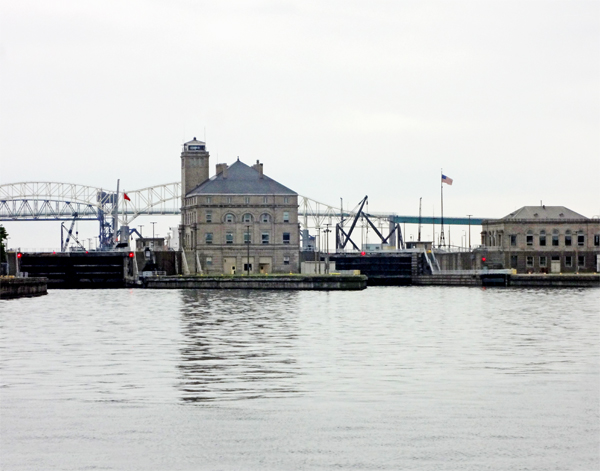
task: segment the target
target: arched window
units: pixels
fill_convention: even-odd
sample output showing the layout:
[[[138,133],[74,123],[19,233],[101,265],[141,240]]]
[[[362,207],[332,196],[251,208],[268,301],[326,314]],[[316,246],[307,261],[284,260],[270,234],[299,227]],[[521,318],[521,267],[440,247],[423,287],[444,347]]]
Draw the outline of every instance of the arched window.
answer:
[[[269,223],[271,222],[271,218],[270,214],[266,213],[262,213],[260,217],[260,222],[263,223]]]
[[[235,216],[231,213],[227,213],[225,216],[224,221],[227,223],[231,223],[235,222]]]
[[[242,217],[242,221],[245,223],[250,223],[253,221],[253,217],[252,214],[248,213],[245,213]]]

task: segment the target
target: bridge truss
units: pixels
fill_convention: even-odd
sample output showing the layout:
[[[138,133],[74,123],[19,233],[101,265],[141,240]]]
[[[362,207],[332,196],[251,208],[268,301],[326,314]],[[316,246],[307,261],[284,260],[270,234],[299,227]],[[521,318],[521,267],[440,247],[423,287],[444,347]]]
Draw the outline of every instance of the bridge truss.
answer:
[[[21,182],[0,185],[0,221],[35,221],[98,220],[100,225],[100,244],[106,246],[110,244],[118,227],[130,225],[140,215],[180,215],[181,182],[166,183],[137,190],[116,192],[108,189],[69,183],[51,182]],[[312,237],[314,247],[321,248],[321,231],[328,240],[329,232],[335,230],[336,249],[343,249],[349,241],[355,249],[359,246],[350,240],[350,236],[344,229],[345,225],[351,225],[350,234],[354,228],[360,233],[361,245],[368,240],[369,229],[378,236],[382,243],[388,240],[395,227],[402,238],[398,225],[403,222],[415,223],[414,217],[379,213],[371,213],[363,207],[367,197],[351,210],[318,202],[305,196],[299,196],[299,217],[303,238],[303,247],[310,246],[309,228],[315,231],[318,237]],[[458,218],[446,218],[447,223],[464,224],[466,220]],[[480,223],[481,219],[473,218],[468,222],[474,224]],[[383,235],[389,230],[390,234],[386,239]]]

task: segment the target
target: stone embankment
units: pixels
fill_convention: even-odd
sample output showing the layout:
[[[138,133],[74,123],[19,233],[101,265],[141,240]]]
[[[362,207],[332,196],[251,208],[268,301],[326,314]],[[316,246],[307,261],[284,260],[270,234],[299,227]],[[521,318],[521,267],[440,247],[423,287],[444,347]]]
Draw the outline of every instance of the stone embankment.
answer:
[[[4,277],[0,277],[0,299],[11,299],[25,297],[38,296],[47,294],[47,278],[26,278]]]
[[[143,288],[154,289],[178,289],[182,288],[203,289],[255,289],[290,290],[364,290],[367,286],[367,277],[363,275],[267,275],[263,276],[160,276],[143,278]]]

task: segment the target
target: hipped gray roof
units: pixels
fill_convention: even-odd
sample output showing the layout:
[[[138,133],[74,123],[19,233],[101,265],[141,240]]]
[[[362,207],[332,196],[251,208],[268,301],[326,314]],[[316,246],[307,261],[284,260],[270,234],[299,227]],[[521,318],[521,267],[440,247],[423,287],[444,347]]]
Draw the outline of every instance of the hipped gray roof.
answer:
[[[274,195],[297,195],[297,193],[263,174],[262,178],[257,170],[249,166],[238,160],[227,169],[227,178],[223,178],[223,171],[207,180],[194,189],[189,192],[186,196],[190,196],[212,194],[241,194],[260,195],[267,194]]]
[[[538,219],[542,220],[547,219],[588,219],[588,218],[563,206],[547,206],[525,206],[517,210],[502,218],[502,220],[511,219],[509,220]]]

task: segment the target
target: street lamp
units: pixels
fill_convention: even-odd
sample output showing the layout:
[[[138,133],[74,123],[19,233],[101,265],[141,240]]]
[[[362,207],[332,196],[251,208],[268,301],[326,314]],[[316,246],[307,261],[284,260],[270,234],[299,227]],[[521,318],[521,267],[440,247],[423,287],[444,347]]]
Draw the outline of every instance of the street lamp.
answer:
[[[143,238],[142,231],[143,225],[139,225],[138,227],[140,228],[140,237]]]
[[[472,215],[468,214],[470,215],[467,215],[469,219],[469,251],[471,251],[471,217]]]
[[[329,228],[330,223],[326,223],[326,228],[324,232],[325,232],[326,236],[326,260],[325,273],[329,275],[329,241],[328,243],[329,234],[331,231]]]
[[[155,236],[154,235],[154,231],[156,222],[151,222],[151,223],[153,226],[153,240]]]
[[[249,258],[250,248],[250,225],[247,225],[247,233],[246,231],[247,237],[246,241],[247,247],[247,274],[249,277],[250,271],[250,262]]]

